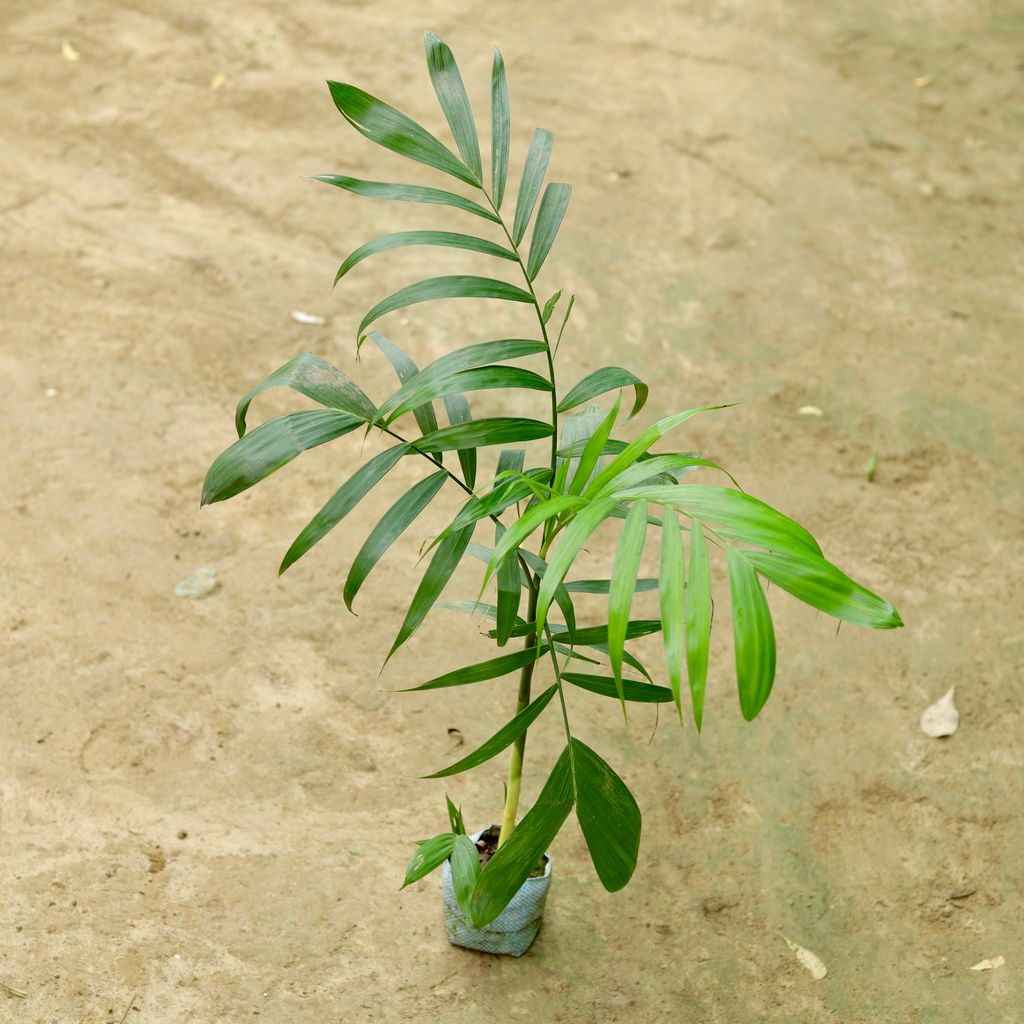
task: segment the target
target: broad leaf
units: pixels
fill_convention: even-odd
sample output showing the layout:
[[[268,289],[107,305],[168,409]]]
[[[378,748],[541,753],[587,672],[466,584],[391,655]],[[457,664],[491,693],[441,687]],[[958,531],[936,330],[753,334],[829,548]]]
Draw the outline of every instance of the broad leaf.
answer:
[[[416,591],[398,634],[388,654],[386,661],[409,639],[422,622],[438,598],[459,563],[472,535],[474,527],[470,526],[448,538],[439,545]]]
[[[406,442],[395,446],[377,455],[358,469],[335,493],[323,507],[303,529],[286,552],[278,572],[283,573],[339,523],[411,448]]]
[[[500,209],[504,197],[509,159],[510,125],[509,97],[504,62],[500,51],[495,47],[492,68],[492,156],[491,163],[492,185],[492,200],[496,209]]]
[[[573,786],[570,763],[570,752],[567,746],[556,763],[535,804],[511,833],[507,840],[483,868],[473,895],[472,916],[474,925],[479,928],[493,921],[507,905],[545,853],[560,829],[573,805]]]
[[[242,437],[217,457],[208,471],[204,482],[201,500],[202,505],[225,500],[245,490],[285,465],[302,452],[340,437],[365,424],[363,418],[332,410],[309,410],[290,413],[266,422]]]
[[[408,866],[402,888],[414,883],[442,865],[449,857],[454,846],[456,836],[451,833],[445,833],[435,836],[431,839],[421,843]]]
[[[603,759],[579,740],[572,738],[571,743],[573,754],[576,797],[576,814],[596,871],[605,889],[612,892],[622,889],[629,881],[635,869],[641,836],[641,814],[634,798],[624,783]]]
[[[614,677],[618,686],[622,680],[622,657],[637,573],[644,546],[647,514],[645,502],[638,501],[631,507],[624,525],[613,563],[608,605],[608,637],[609,655]]]
[[[754,569],[743,553],[729,544],[727,548],[727,563],[732,605],[736,673],[742,715],[749,721],[756,717],[770,694],[776,670],[776,650],[772,620],[768,604]]]
[[[364,180],[345,175],[314,175],[312,179],[335,186],[364,197],[413,202],[453,207],[476,215],[494,223],[500,223],[500,217],[479,204],[460,195],[437,188]]]
[[[368,336],[389,360],[398,377],[400,384],[404,385],[419,374],[418,366],[406,353],[379,332],[373,331]],[[422,434],[428,434],[438,429],[438,424],[433,406],[429,401],[415,406],[412,411]],[[383,413],[379,412],[382,419]]]
[[[686,583],[686,626],[685,635],[688,678],[695,722],[699,733],[701,727],[708,668],[713,607],[711,592],[710,571],[706,543],[701,522],[693,520],[690,536],[690,554],[689,571]]]
[[[529,279],[534,280],[542,268],[560,227],[571,193],[571,186],[563,183],[552,183],[546,187],[538,213],[531,242],[527,267]]]
[[[436,138],[414,121],[391,106],[352,85],[329,81],[328,86],[335,105],[350,124],[364,136],[388,149],[421,163],[434,167],[467,183],[478,186],[480,182],[479,170],[475,172],[461,161]]]
[[[539,651],[535,648],[522,648],[483,662],[449,672],[401,692],[413,692],[460,686],[501,677],[520,669],[545,654],[549,646],[541,643]],[[482,609],[490,609],[496,615],[495,606],[474,605],[471,611],[475,614],[486,614]],[[454,609],[453,605],[459,604],[472,605],[472,602],[441,602],[437,607],[443,607],[455,610],[471,610],[469,609]]]
[[[251,402],[257,394],[272,387],[285,386],[327,407],[348,413],[368,422],[376,417],[376,408],[363,391],[345,374],[327,361],[312,353],[306,352],[294,358],[269,375],[264,381],[245,395],[236,408],[235,423],[238,436],[242,437],[246,431],[246,415]]]
[[[620,680],[621,694],[614,678],[589,674],[570,672],[561,672],[561,679],[585,690],[607,697],[639,703],[667,703],[673,700],[672,690],[662,686],[625,679]]]
[[[427,506],[448,478],[447,471],[441,470],[418,482],[393,504],[375,526],[355,557],[344,585],[343,598],[347,608],[351,611],[353,602],[364,581],[389,548]]]
[[[466,922],[471,925],[472,895],[480,874],[479,853],[473,840],[463,833],[455,837],[450,859],[450,866],[453,889],[456,901]]]
[[[903,624],[898,612],[891,604],[857,583],[836,567],[822,558],[808,555],[793,556],[744,550],[743,556],[759,573],[802,601],[819,610],[851,623],[878,629],[898,628]]]
[[[425,47],[428,70],[438,99],[464,162],[476,178],[472,183],[478,186],[482,184],[482,167],[476,128],[470,103],[454,57],[450,48],[436,33],[428,30],[425,34]]]
[[[401,289],[377,303],[363,318],[356,333],[360,341],[364,338],[366,329],[379,318],[396,310],[427,301],[454,298],[481,298],[530,303],[534,300],[528,291],[503,281],[467,275],[451,275],[427,279]]]
[[[553,685],[518,713],[489,739],[474,751],[449,767],[423,778],[441,778],[461,773],[479,765],[496,756],[509,746],[524,733],[548,705],[557,692],[557,686]]]
[[[550,436],[552,432],[551,425],[542,421],[512,417],[492,417],[457,424],[439,429],[412,442],[419,451],[436,452],[496,445],[512,442],[532,440]]]
[[[519,190],[515,212],[512,237],[516,247],[520,244],[526,232],[545,175],[553,144],[553,134],[545,129],[537,129],[534,133],[527,155]]]
[[[682,669],[684,649],[685,581],[685,564],[680,528],[675,513],[669,508],[663,518],[660,558],[660,611],[665,655],[671,690],[678,713],[682,717],[681,701]]]
[[[335,277],[335,284],[353,268],[371,255],[396,248],[412,246],[429,246],[454,248],[477,252],[486,255],[513,261],[517,259],[516,255],[505,247],[491,241],[466,234],[433,230],[418,230],[393,233],[383,236],[361,246],[351,253],[340,266]]]
[[[558,405],[558,412],[564,412],[576,407],[604,393],[629,386],[635,389],[635,401],[628,419],[632,419],[642,408],[647,400],[649,388],[646,384],[630,372],[619,367],[602,367],[586,376],[570,390]]]

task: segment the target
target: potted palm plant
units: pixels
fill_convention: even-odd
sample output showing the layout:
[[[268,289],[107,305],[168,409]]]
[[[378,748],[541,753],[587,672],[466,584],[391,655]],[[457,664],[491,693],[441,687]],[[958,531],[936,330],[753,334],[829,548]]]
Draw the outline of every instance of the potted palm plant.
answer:
[[[434,608],[444,604],[489,619],[494,657],[417,684],[416,691],[438,690],[518,674],[509,719],[481,746],[430,778],[458,775],[510,750],[501,820],[471,836],[450,799],[447,830],[419,844],[406,873],[405,885],[441,868],[449,939],[462,946],[521,955],[536,935],[551,876],[550,844],[574,810],[600,882],[611,892],[626,886],[636,866],[641,834],[641,810],[614,769],[573,731],[566,693],[577,688],[613,699],[624,713],[631,702],[674,704],[682,723],[684,691],[700,730],[712,627],[712,562],[725,562],[740,709],[747,721],[757,716],[771,692],[777,662],[773,623],[762,580],[841,621],[883,630],[903,625],[895,609],[830,563],[807,529],[727,481],[695,482],[683,478],[698,470],[724,475],[722,467],[694,452],[655,450],[655,445],[708,408],[680,410],[620,440],[616,430],[643,411],[648,385],[624,367],[603,367],[563,388],[555,360],[574,302],[555,291],[545,299],[537,284],[569,203],[570,185],[545,180],[554,137],[538,128],[527,151],[514,203],[507,201],[510,122],[505,66],[496,50],[491,73],[491,162],[486,179],[473,112],[451,50],[435,33],[425,34],[428,72],[454,140],[455,150],[399,111],[355,86],[330,81],[330,95],[344,119],[366,139],[454,178],[456,191],[327,174],[316,179],[357,195],[451,207],[486,233],[421,230],[387,234],[355,249],[336,272],[335,284],[370,256],[407,245],[468,249],[515,276],[434,276],[388,294],[363,316],[356,332],[356,351],[369,340],[392,363],[400,386],[378,403],[328,360],[308,352],[292,358],[241,399],[234,416],[238,439],[214,461],[205,480],[202,504],[228,499],[257,483],[306,450],[357,432],[379,431],[390,443],[346,480],[294,540],[280,565],[282,573],[324,538],[401,460],[414,460],[425,472],[375,523],[351,565],[343,590],[347,608],[388,548],[444,490],[461,496],[461,508],[428,546],[429,559],[387,657],[404,645]],[[532,323],[530,337],[473,342],[423,366],[373,327],[387,314],[423,302],[464,296],[520,304]],[[519,807],[527,732],[543,713],[560,716],[566,742],[533,806],[520,818]],[[574,579],[574,563],[587,540],[616,520],[622,524],[607,578]],[[467,396],[494,388],[535,392],[537,416],[474,416]],[[247,432],[249,403],[270,387],[289,387],[318,405],[274,418]],[[481,591],[464,602],[439,601],[455,568],[472,556],[483,560]],[[657,684],[629,647],[632,640],[659,631],[663,639],[667,685]],[[607,614],[594,624],[578,622],[574,601],[580,594],[607,595]],[[634,593],[658,591],[659,616],[632,618]],[[638,575],[645,543],[659,546],[658,577]],[[481,526],[494,538],[487,546],[472,543]],[[603,396],[612,398],[607,409],[591,403]],[[623,417],[623,394],[633,403]]]

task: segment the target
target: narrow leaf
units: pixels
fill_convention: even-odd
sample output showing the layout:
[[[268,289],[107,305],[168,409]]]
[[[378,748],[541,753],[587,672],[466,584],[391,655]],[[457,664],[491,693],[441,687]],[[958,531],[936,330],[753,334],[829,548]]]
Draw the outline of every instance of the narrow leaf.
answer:
[[[622,683],[622,657],[637,573],[645,541],[647,511],[645,502],[638,501],[631,507],[623,527],[613,563],[608,605],[608,641],[610,661],[617,686]]]
[[[365,197],[448,206],[468,212],[494,223],[500,223],[500,217],[490,210],[475,202],[460,195],[437,188],[364,180],[345,175],[314,175],[313,179]]]
[[[559,330],[554,349],[556,356],[561,342],[562,336],[570,318],[574,304],[575,298],[574,292],[570,296],[560,329]]]
[[[617,419],[621,403],[621,393],[607,415],[596,428],[584,446],[572,474],[569,493],[580,495],[592,480],[598,469],[604,448]],[[573,417],[568,422],[573,423],[578,417]],[[564,435],[568,440],[568,430]]]
[[[333,410],[309,410],[290,413],[266,422],[242,437],[217,457],[208,471],[203,486],[201,504],[205,505],[235,496],[279,469],[305,450],[326,443],[352,431],[366,422],[361,418]]]
[[[449,391],[443,394],[442,398],[449,424],[449,429],[472,421],[472,413],[467,400],[463,394],[453,391]],[[478,462],[476,446],[457,448],[457,454],[465,484],[471,490],[475,487]]]
[[[684,642],[685,573],[684,556],[680,528],[675,513],[668,508],[663,519],[660,558],[660,611],[665,655],[671,690],[680,718],[682,718],[681,695]]]
[[[507,442],[526,441],[550,436],[552,432],[551,424],[542,421],[512,417],[492,417],[457,424],[437,430],[412,442],[419,451],[436,452],[503,444]]]
[[[570,198],[571,186],[563,183],[552,183],[546,187],[535,224],[528,259],[528,275],[531,281],[537,277],[555,240]]]
[[[553,144],[553,134],[545,129],[537,129],[533,135],[526,159],[516,204],[513,229],[513,239],[516,246],[520,244],[525,234],[545,175]]]
[[[531,488],[519,479],[506,479],[483,497],[470,499],[445,530],[436,538],[438,542],[445,537],[486,516],[499,514],[511,505],[531,495]],[[547,467],[526,470],[526,476],[542,483],[548,479],[550,471]]]
[[[700,731],[701,727],[709,658],[710,638],[713,608],[711,595],[710,572],[706,544],[701,523],[697,520],[693,520],[690,536],[690,554],[689,571],[686,583],[686,627],[685,634],[688,678],[696,728]]]
[[[479,853],[475,844],[466,834],[456,835],[450,859],[450,867],[454,894],[458,905],[466,922],[471,924],[472,894],[480,874]]]
[[[608,594],[611,580],[605,579],[584,579],[582,580],[566,581],[565,586],[567,591],[571,593],[600,594]],[[636,579],[635,592],[659,590],[659,580],[655,578],[640,578]]]
[[[497,602],[498,616],[496,622],[496,640],[499,647],[505,646],[517,621],[522,589],[520,564],[515,560],[507,559],[499,565],[497,572]],[[501,523],[495,523],[496,544],[506,529]]]
[[[727,545],[727,563],[731,596],[737,683],[742,714],[749,721],[756,717],[770,694],[776,670],[776,649],[771,614],[764,594],[752,565],[738,549]]]
[[[303,529],[286,552],[278,572],[283,573],[339,523],[411,448],[404,442],[380,453],[358,469],[335,493],[323,507]]]
[[[607,697],[641,703],[667,703],[673,700],[672,690],[662,686],[625,679],[620,680],[621,694],[614,678],[589,674],[570,672],[562,672],[561,677],[564,682],[568,682],[585,690]]]
[[[467,835],[461,808],[455,806],[450,797],[446,794],[446,804],[450,823],[451,831],[455,837]]]
[[[573,738],[571,742],[575,766],[576,814],[598,876],[606,890],[612,892],[622,889],[629,881],[635,869],[641,836],[641,812],[627,786],[603,759],[579,740]]]
[[[607,392],[629,386],[635,387],[635,401],[628,419],[634,418],[647,401],[648,389],[646,384],[630,372],[620,367],[603,367],[589,374],[573,387],[558,405],[558,412],[565,412]]]
[[[500,51],[495,47],[492,68],[492,156],[491,163],[492,185],[492,200],[496,209],[500,210],[504,196],[509,160],[510,122],[509,97],[504,62]]]
[[[557,692],[557,686],[553,685],[523,709],[476,750],[449,767],[423,778],[441,778],[461,773],[479,765],[496,756],[513,743],[517,738],[523,734],[543,711]]]
[[[450,48],[436,33],[428,30],[425,34],[425,47],[428,70],[437,96],[463,160],[475,177],[473,184],[480,185],[482,181],[482,169],[478,138],[472,110],[457,64]]]
[[[353,602],[364,581],[389,548],[413,522],[438,492],[448,478],[447,471],[440,470],[416,484],[393,504],[375,526],[355,557],[345,582],[343,596],[347,608],[351,611]]]
[[[561,296],[561,291],[559,290],[552,294],[544,305],[541,318],[545,326],[549,321],[558,302]]]
[[[379,332],[374,331],[368,336],[389,360],[400,382],[403,386],[417,376],[420,372],[416,363],[402,350]],[[422,434],[428,434],[438,430],[438,424],[433,406],[429,401],[422,404],[417,404],[411,409]],[[384,419],[383,405],[379,411],[380,418]]]
[[[465,685],[501,677],[519,669],[528,663],[535,661],[538,656],[536,649],[522,648],[476,664],[449,672],[401,692],[416,692]],[[541,644],[541,654],[546,653],[547,645]],[[444,607],[450,607],[455,602],[443,602]],[[483,607],[493,608],[493,606],[475,606],[474,612]]]

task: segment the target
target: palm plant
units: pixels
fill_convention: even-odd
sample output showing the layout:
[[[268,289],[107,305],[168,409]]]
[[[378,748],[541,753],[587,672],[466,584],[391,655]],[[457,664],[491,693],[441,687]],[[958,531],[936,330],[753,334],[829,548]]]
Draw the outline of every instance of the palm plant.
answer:
[[[519,672],[513,716],[480,747],[430,778],[448,777],[478,766],[511,748],[497,851],[482,870],[458,811],[449,800],[450,830],[420,845],[408,869],[406,885],[448,861],[459,907],[477,927],[494,920],[529,876],[574,808],[599,879],[609,891],[625,886],[636,866],[642,823],[637,803],[615,771],[573,732],[566,695],[570,686],[628,703],[673,703],[682,722],[684,681],[697,729],[701,726],[712,623],[711,551],[723,554],[730,593],[736,677],[742,715],[753,720],[771,693],[776,663],[773,624],[761,579],[840,620],[877,629],[901,626],[896,609],[829,563],[808,530],[735,486],[681,481],[694,470],[725,471],[697,453],[652,450],[657,442],[707,408],[679,412],[650,424],[629,441],[615,438],[626,389],[633,401],[626,421],[642,412],[648,386],[626,368],[602,367],[562,392],[555,358],[574,303],[569,295],[556,333],[552,326],[561,291],[542,301],[536,285],[568,207],[570,185],[544,182],[554,137],[541,128],[532,135],[511,216],[505,199],[511,136],[505,64],[496,50],[491,73],[491,173],[485,182],[474,115],[452,52],[436,34],[426,33],[429,75],[458,152],[397,110],[353,85],[329,82],[331,98],[347,122],[372,142],[451,176],[474,196],[432,187],[370,181],[334,173],[316,179],[358,195],[451,207],[488,225],[493,238],[439,230],[401,231],[361,245],[340,265],[335,284],[371,255],[406,246],[441,246],[473,251],[518,274],[519,284],[485,276],[438,276],[402,288],[378,302],[359,321],[356,348],[371,340],[391,362],[401,386],[377,405],[346,374],[319,356],[304,352],[278,369],[241,399],[234,418],[239,439],[215,460],[204,483],[203,504],[235,496],[309,449],[357,431],[379,431],[395,442],[357,469],[301,531],[283,558],[282,572],[316,545],[403,459],[417,459],[429,473],[399,497],[376,523],[352,563],[343,590],[349,611],[362,585],[392,544],[446,488],[455,488],[465,500],[448,525],[429,542],[429,561],[387,657],[393,655],[424,622],[459,563],[476,556],[486,564],[477,600],[440,603],[493,620],[489,633],[500,650],[493,658],[420,683],[417,692],[469,685]],[[536,320],[534,338],[482,341],[448,353],[421,369],[408,354],[372,328],[384,315],[421,302],[464,296],[523,304]],[[527,730],[551,705],[557,705],[566,741],[533,807],[520,819],[518,814]],[[473,417],[466,394],[495,389],[523,389],[544,395],[545,418]],[[594,532],[612,519],[624,521],[608,579],[571,579],[574,562]],[[276,417],[247,433],[247,409],[259,391],[287,386],[320,406]],[[630,640],[661,631],[668,686],[658,685],[628,647]],[[578,623],[573,599],[582,594],[607,595],[607,616],[597,624]],[[645,540],[660,536],[659,577],[638,576]],[[635,592],[658,591],[659,618],[630,617]],[[533,443],[540,446],[503,448],[487,483],[480,482],[484,449]],[[489,547],[473,545],[472,537],[486,519],[495,539]],[[535,675],[548,664],[552,682],[535,696]],[[597,397],[618,393],[608,410],[589,405]],[[507,364],[531,357],[542,372]],[[482,602],[483,589],[494,584],[494,603]],[[438,400],[448,422],[438,423]]]

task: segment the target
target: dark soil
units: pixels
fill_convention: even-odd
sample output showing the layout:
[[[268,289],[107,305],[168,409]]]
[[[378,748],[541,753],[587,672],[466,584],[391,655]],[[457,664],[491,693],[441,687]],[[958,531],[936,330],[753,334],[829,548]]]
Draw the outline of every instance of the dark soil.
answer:
[[[497,850],[500,827],[496,825],[492,825],[482,833],[476,841],[476,845],[479,852],[481,869],[484,867]],[[543,856],[528,877],[542,877],[546,869],[546,862]]]

